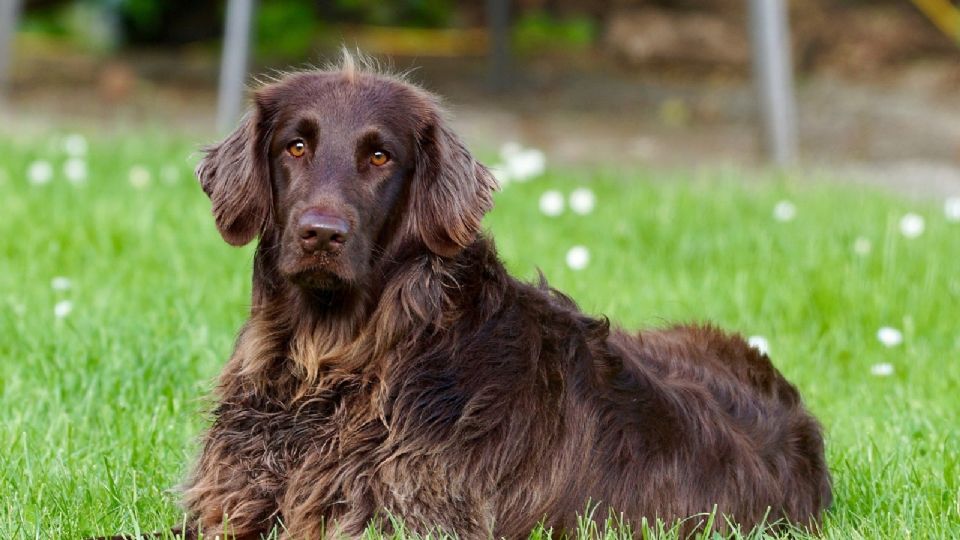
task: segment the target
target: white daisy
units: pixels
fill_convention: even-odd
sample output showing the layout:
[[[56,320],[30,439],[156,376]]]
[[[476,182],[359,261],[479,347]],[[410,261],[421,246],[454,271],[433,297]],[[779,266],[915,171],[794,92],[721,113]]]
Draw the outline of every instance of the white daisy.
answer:
[[[56,276],[51,281],[51,288],[56,291],[64,291],[68,290],[72,287],[72,283],[70,279],[66,277],[62,276]]]
[[[68,181],[74,184],[79,184],[86,181],[88,174],[87,162],[80,158],[70,158],[64,163],[63,170],[64,175]]]
[[[853,249],[854,253],[860,256],[866,256],[870,254],[872,250],[872,243],[868,238],[864,237],[859,237],[855,239],[853,245]]]
[[[960,197],[951,197],[946,199],[944,206],[945,215],[947,220],[953,222],[960,222]]]
[[[590,257],[589,251],[586,247],[577,245],[571,248],[566,255],[566,262],[569,267],[574,270],[582,270],[588,265]]]
[[[553,190],[548,190],[542,194],[539,200],[539,208],[542,213],[548,216],[557,216],[563,213],[564,209],[564,197],[559,191]]]
[[[507,159],[505,167],[509,174],[511,180],[522,182],[526,181],[541,175],[545,171],[546,165],[546,160],[545,155],[542,151],[535,149],[527,149],[519,152]]]
[[[64,301],[57,302],[54,307],[54,314],[56,318],[60,319],[64,318],[70,314],[73,308],[72,302],[68,300],[62,300]]]
[[[511,179],[509,172],[506,168],[504,164],[491,165],[488,169],[497,181],[501,188],[503,188],[510,183]]]
[[[39,160],[31,163],[28,168],[27,173],[28,181],[34,185],[42,185],[47,184],[52,180],[54,169],[50,162]]]
[[[895,328],[889,327],[881,327],[877,333],[877,338],[885,347],[894,347],[900,345],[903,341],[903,335],[901,331]]]
[[[904,237],[911,239],[918,237],[925,231],[925,222],[922,216],[912,213],[908,213],[902,217],[899,223],[900,230]]]
[[[88,147],[86,138],[80,134],[70,134],[63,138],[63,147],[65,152],[72,157],[81,157],[86,155]]]
[[[871,366],[870,371],[872,375],[879,377],[886,377],[892,375],[894,371],[893,365],[889,363],[878,363]]]
[[[748,344],[762,354],[767,355],[769,352],[769,342],[765,337],[757,335],[748,337]]]
[[[795,205],[791,202],[786,200],[781,200],[775,206],[773,212],[773,216],[777,221],[784,222],[788,222],[792,220],[796,217],[797,210]]]
[[[585,215],[591,213],[595,206],[596,198],[591,189],[585,187],[576,189],[570,194],[569,202],[571,210],[578,214]]]
[[[147,188],[151,180],[151,175],[149,170],[145,167],[141,165],[136,165],[131,168],[128,175],[129,182],[134,188],[141,189]]]

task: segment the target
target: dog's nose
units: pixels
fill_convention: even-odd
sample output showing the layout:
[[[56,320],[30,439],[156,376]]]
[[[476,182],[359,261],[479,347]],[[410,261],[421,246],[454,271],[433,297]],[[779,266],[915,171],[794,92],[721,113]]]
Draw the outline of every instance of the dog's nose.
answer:
[[[324,214],[316,210],[311,209],[304,212],[301,216],[298,223],[298,233],[301,245],[305,251],[310,252],[338,250],[346,241],[349,233],[349,225],[344,219]]]

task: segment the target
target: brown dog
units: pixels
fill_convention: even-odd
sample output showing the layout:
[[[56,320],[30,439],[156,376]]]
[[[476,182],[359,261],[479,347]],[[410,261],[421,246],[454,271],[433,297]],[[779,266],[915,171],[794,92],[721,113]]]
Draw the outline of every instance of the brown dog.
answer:
[[[599,518],[613,510],[635,524],[643,517],[676,520],[714,509],[747,529],[768,520],[815,526],[832,497],[820,426],[802,407],[799,395],[764,356],[741,340],[710,327],[688,326],[634,333],[610,329],[607,321],[583,315],[569,298],[546,286],[521,283],[508,275],[480,226],[496,185],[488,170],[474,160],[445,122],[436,97],[400,80],[357,68],[348,57],[340,69],[292,74],[257,91],[254,109],[232,135],[208,150],[197,171],[224,240],[236,246],[260,238],[254,262],[252,309],[220,380],[219,403],[183,499],[188,512],[205,533],[255,539],[277,526],[283,538],[309,539],[338,534],[357,536],[372,522],[387,529],[393,516],[415,531],[443,530],[466,538],[525,537],[540,521],[557,533],[573,528],[590,502]]]

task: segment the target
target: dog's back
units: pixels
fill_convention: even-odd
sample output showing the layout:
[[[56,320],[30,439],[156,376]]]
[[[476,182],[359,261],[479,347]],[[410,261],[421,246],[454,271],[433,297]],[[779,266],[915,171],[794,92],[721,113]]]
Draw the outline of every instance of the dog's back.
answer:
[[[622,463],[622,470],[606,475],[611,479],[621,478],[619,489],[607,489],[612,509],[635,508],[635,515],[678,517],[716,510],[747,529],[756,524],[788,521],[800,525],[816,525],[823,510],[831,504],[831,481],[825,460],[821,426],[804,408],[796,389],[774,368],[768,357],[747,344],[739,335],[728,335],[710,326],[676,326],[669,329],[646,331],[633,335],[617,330],[611,334],[606,349],[593,352],[610,367],[610,386],[600,391],[598,410],[612,409],[606,417],[609,424],[598,428],[613,432],[595,451],[608,463]],[[605,490],[602,484],[596,485],[597,492]]]
[[[487,472],[500,474],[489,503],[494,534],[509,537],[525,534],[538,518],[556,531],[572,528],[592,503],[594,517],[604,519],[610,510],[636,524],[638,516],[674,520],[717,510],[717,526],[725,529],[728,518],[746,530],[763,523],[786,522],[815,527],[831,499],[830,477],[825,462],[821,427],[803,406],[797,391],[774,367],[768,358],[739,338],[709,326],[681,326],[632,334],[610,329],[608,321],[584,315],[570,299],[541,282],[538,287],[521,283],[503,274],[492,280],[489,273],[466,271],[459,277],[466,300],[477,296],[470,283],[498,284],[496,308],[490,308],[491,319],[471,322],[457,337],[464,343],[478,342],[453,369],[461,373],[469,422],[457,422],[460,427],[482,428],[475,440],[483,459],[495,464],[511,463],[515,468],[487,467]],[[684,528],[690,531],[703,523],[704,519],[688,519]],[[499,426],[529,426],[504,432]],[[486,277],[473,283],[469,275]]]

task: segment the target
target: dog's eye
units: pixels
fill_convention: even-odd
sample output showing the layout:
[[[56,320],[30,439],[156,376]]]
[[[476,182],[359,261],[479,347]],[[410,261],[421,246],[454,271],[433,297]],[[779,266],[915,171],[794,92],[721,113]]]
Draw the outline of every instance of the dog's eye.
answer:
[[[388,153],[384,151],[375,151],[370,157],[370,163],[375,166],[383,166],[391,159]]]
[[[306,150],[306,146],[304,140],[298,139],[293,141],[287,145],[286,150],[290,155],[296,158],[300,158],[305,154]]]

